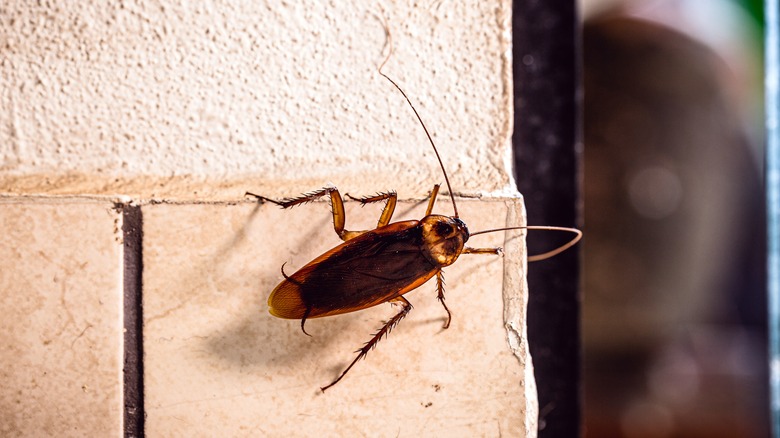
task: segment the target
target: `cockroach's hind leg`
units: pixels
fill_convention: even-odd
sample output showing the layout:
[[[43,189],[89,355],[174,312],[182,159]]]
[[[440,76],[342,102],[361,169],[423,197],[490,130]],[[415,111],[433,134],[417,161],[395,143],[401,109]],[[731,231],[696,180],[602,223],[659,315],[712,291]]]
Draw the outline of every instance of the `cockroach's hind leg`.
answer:
[[[312,309],[312,307],[311,306],[307,306],[304,314],[302,318],[301,319],[301,328],[304,334],[310,337],[312,337],[305,329],[305,323]]]
[[[409,313],[412,308],[411,303],[402,296],[400,296],[390,301],[392,303],[397,303],[402,305],[401,311],[385,322],[383,327],[376,332],[371,339],[361,348],[357,350],[358,355],[350,364],[334,381],[327,385],[319,389],[323,392],[333,386],[341,380],[359,360],[363,359],[367,354],[371,350],[375,347],[381,338],[388,335],[391,330]]]
[[[448,308],[445,302],[444,289],[444,280],[442,271],[437,272],[437,289],[438,293],[437,298],[444,308],[447,313],[447,319],[443,326],[443,329],[448,329],[450,325],[452,317],[451,312]]]
[[[244,196],[251,196],[257,199],[260,204],[267,202],[268,202],[284,207],[284,202],[275,200],[259,195],[250,192],[246,192]]]

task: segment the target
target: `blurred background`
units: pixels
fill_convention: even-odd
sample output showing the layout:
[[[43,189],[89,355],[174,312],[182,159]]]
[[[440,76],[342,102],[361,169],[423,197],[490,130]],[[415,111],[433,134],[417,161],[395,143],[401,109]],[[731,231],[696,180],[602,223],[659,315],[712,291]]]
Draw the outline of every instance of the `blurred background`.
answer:
[[[583,17],[584,140],[585,144],[584,215],[585,219],[583,308],[585,407],[587,437],[761,437],[769,435],[769,405],[765,285],[763,163],[763,6],[761,0],[580,0]]]

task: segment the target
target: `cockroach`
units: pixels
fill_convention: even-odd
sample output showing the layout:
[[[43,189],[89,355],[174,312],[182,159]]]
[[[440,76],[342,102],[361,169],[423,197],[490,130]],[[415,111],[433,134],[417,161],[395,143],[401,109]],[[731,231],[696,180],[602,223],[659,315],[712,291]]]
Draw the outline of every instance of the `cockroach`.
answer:
[[[575,245],[582,235],[581,231],[573,228],[550,226],[505,227],[470,233],[466,225],[459,217],[453,190],[438,150],[429,132],[411,101],[401,87],[383,72],[382,68],[389,58],[389,54],[377,71],[403,95],[422,127],[433,149],[443,174],[454,212],[453,216],[433,214],[434,203],[441,185],[435,184],[429,196],[427,208],[423,219],[390,223],[397,201],[397,192],[391,191],[364,198],[347,197],[364,205],[385,201],[376,229],[361,231],[349,231],[345,229],[345,212],[343,198],[336,187],[331,186],[296,197],[277,200],[246,192],[261,203],[270,202],[287,209],[326,196],[330,197],[335,232],[344,242],[316,258],[291,275],[285,273],[283,264],[281,270],[284,280],[271,292],[268,301],[270,315],[286,319],[300,319],[302,332],[307,335],[305,324],[308,319],[337,315],[361,310],[387,302],[400,305],[401,310],[387,321],[358,352],[355,358],[333,382],[320,388],[323,392],[337,383],[411,311],[413,305],[403,296],[436,276],[437,298],[444,308],[447,318],[442,328],[449,328],[452,316],[445,302],[442,269],[454,263],[461,254],[502,254],[502,248],[475,248],[464,246],[470,237],[493,232],[526,229],[564,231],[574,233],[575,237],[565,244],[547,253],[529,257],[530,262],[551,257]]]

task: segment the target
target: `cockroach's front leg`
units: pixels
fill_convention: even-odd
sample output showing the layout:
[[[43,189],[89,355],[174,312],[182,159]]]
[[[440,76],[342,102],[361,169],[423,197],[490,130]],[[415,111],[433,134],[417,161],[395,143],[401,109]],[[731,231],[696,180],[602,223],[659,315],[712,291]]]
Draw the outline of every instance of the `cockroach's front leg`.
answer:
[[[343,372],[332,383],[320,388],[323,392],[338,383],[359,360],[365,357],[370,350],[374,348],[381,338],[385,336],[409,313],[412,308],[411,303],[402,296],[396,298],[389,301],[391,303],[396,303],[401,305],[402,307],[401,311],[386,322],[383,327],[374,334],[371,340],[364,345],[358,352],[357,356]]]
[[[447,329],[450,325],[451,319],[451,313],[445,303],[444,290],[444,283],[443,272],[439,271],[437,274],[437,288],[438,294],[437,298],[444,308],[447,313],[447,319],[444,325],[443,324],[443,329]]]
[[[341,195],[336,187],[326,187],[320,190],[304,194],[297,198],[286,198],[279,201],[264,197],[247,191],[246,195],[255,197],[261,202],[270,202],[285,208],[290,208],[302,204],[307,203],[326,195],[330,195],[331,201],[334,229],[337,234],[342,240],[346,241],[366,232],[364,231],[349,231],[345,230],[345,211]]]
[[[490,254],[499,255],[503,254],[503,250],[501,247],[489,248],[478,248],[464,247],[461,254]]]
[[[437,280],[437,298],[444,308],[447,313],[447,319],[442,329],[447,329],[450,325],[452,317],[451,312],[445,303],[444,288],[444,281],[443,272],[439,271],[436,276]],[[502,248],[475,248],[465,247],[462,251],[462,253],[469,254],[495,254],[499,255],[503,252]],[[434,190],[438,189],[438,184]]]

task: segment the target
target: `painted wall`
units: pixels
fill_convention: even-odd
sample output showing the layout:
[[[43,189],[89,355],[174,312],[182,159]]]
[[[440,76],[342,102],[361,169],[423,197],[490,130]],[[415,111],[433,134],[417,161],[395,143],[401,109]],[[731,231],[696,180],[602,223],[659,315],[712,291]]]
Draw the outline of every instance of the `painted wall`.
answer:
[[[0,191],[9,193],[124,194],[145,198],[239,199],[247,189],[273,196],[286,196],[317,188],[329,181],[354,194],[396,189],[403,197],[422,197],[442,177],[423,132],[401,95],[376,72],[388,43],[381,16],[386,16],[396,51],[384,70],[407,91],[434,137],[453,180],[454,191],[470,194],[511,190],[508,162],[512,119],[510,2],[476,2],[380,3],[343,7],[337,2],[283,2],[271,1],[170,3],[151,1],[89,1],[7,5],[0,9],[2,50],[0,54]]]

